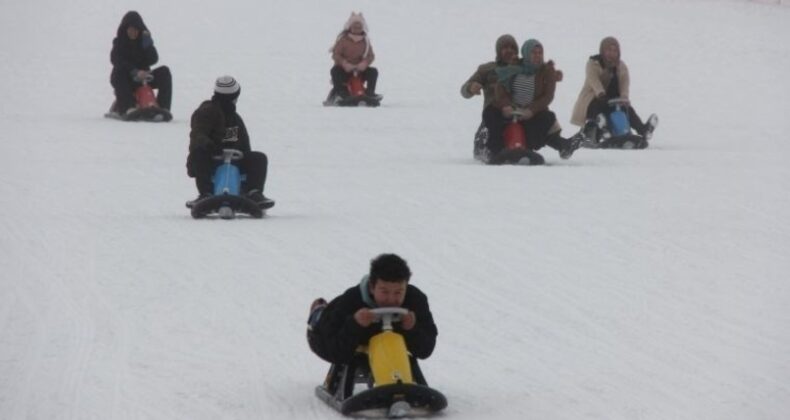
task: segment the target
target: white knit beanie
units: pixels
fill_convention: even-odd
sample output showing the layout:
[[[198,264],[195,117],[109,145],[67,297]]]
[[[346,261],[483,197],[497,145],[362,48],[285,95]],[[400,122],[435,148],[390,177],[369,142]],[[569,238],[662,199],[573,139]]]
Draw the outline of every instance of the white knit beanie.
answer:
[[[226,75],[218,78],[216,80],[214,92],[220,94],[231,95],[237,93],[240,89],[240,85],[232,76]]]

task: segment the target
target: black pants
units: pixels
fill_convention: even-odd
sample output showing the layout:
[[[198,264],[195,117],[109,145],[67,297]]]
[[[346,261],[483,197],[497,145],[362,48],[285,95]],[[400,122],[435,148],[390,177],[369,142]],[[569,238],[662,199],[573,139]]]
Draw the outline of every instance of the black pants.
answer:
[[[561,145],[557,143],[553,137],[549,139],[548,132],[556,121],[556,117],[553,112],[546,110],[537,113],[531,119],[519,121],[525,131],[527,147],[532,150],[537,150],[548,145],[560,151]],[[506,119],[499,108],[492,106],[487,106],[483,112],[483,121],[488,131],[488,147],[491,154],[495,154],[504,149],[504,140],[503,136],[506,125],[510,123],[510,119]]]
[[[190,153],[187,159],[187,165],[188,175],[195,178],[197,187],[199,194],[213,194],[213,183],[212,178],[217,167],[221,165],[223,161],[213,159],[216,154],[198,150]],[[250,152],[245,152],[243,158],[234,162],[238,167],[241,173],[247,177],[242,184],[243,191],[248,191],[256,189],[263,192],[265,182],[267,177],[268,159],[266,155],[261,152],[252,151]]]
[[[142,84],[134,81],[129,74],[124,74],[120,72],[113,72],[111,76],[111,83],[114,89],[116,100],[114,110],[123,115],[130,108],[136,106],[136,99],[133,92]],[[172,99],[172,77],[168,66],[162,66],[150,71],[154,78],[149,84],[152,88],[157,89],[157,101],[159,106],[170,111]]]
[[[348,92],[346,85],[347,82],[351,76],[351,74],[346,72],[340,65],[334,65],[330,72],[333,85],[333,93],[342,95]],[[375,90],[378,76],[378,72],[376,68],[372,67],[369,67],[360,74],[366,85],[366,94],[371,96],[375,94]]]
[[[608,122],[610,114],[614,111],[614,107],[610,106],[607,101],[614,98],[595,98],[588,106],[586,115],[587,119],[595,119],[597,115],[602,114],[606,117]],[[629,105],[624,107],[627,111],[630,126],[640,135],[644,136],[647,129],[646,125],[637,114],[632,106]]]

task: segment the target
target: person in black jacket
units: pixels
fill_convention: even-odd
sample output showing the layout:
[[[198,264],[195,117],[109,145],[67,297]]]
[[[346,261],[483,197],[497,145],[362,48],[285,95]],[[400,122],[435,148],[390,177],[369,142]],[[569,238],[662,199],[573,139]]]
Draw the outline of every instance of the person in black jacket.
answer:
[[[243,152],[243,158],[235,162],[241,173],[247,176],[242,186],[248,197],[262,208],[269,208],[274,205],[274,201],[264,196],[263,191],[267,175],[268,159],[264,153],[251,150],[249,135],[243,120],[236,110],[236,103],[240,95],[241,85],[231,76],[221,76],[216,80],[213,98],[204,102],[192,113],[189,149],[186,165],[188,176],[195,178],[199,195],[197,199],[187,203],[188,208],[192,204],[213,194],[213,186],[212,177],[215,170],[222,162],[214,157],[222,154],[222,149],[234,149]]]
[[[151,71],[151,66],[157,63],[159,57],[151,35],[138,12],[129,10],[124,16],[117,30],[117,35],[114,39],[110,57],[113,67],[110,80],[113,87],[116,99],[111,111],[123,116],[135,108],[136,102],[134,91],[149,74],[154,77],[148,84],[153,88],[158,89],[157,100],[159,107],[167,110],[171,108],[172,92],[172,77],[168,67],[163,65]]]
[[[352,363],[356,354],[358,346],[367,345],[370,338],[381,332],[381,323],[374,323],[375,317],[370,309],[380,307],[402,307],[410,311],[403,318],[401,322],[394,325],[394,331],[403,336],[409,353],[415,377],[419,383],[425,383],[414,358],[424,359],[429,357],[434,349],[438,332],[429,307],[427,296],[415,286],[409,284],[411,273],[406,261],[394,254],[382,254],[371,261],[369,274],[363,277],[359,285],[353,286],[327,304],[323,299],[317,299],[311,307],[307,335],[309,345],[312,351],[327,362],[340,365]]]

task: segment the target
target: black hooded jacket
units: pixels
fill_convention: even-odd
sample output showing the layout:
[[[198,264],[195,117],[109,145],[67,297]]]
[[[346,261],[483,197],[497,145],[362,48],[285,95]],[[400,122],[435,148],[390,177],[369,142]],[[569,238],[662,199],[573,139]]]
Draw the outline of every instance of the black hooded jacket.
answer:
[[[111,78],[115,80],[120,77],[131,77],[132,70],[149,70],[158,60],[158,53],[155,47],[151,45],[146,48],[143,47],[143,40],[144,36],[142,32],[147,30],[142,18],[136,11],[129,11],[124,16],[118,28],[116,37],[113,41],[113,45],[110,57],[113,68]],[[141,34],[136,40],[131,40],[127,34],[127,27],[134,26],[140,30]]]
[[[358,310],[364,307],[371,308],[375,306],[368,290],[368,278],[366,275],[358,285],[350,288],[329,303],[322,313],[313,331],[316,337],[314,351],[327,362],[343,364],[351,362],[359,345],[366,345],[371,337],[381,332],[381,324],[374,324],[365,328],[356,323],[353,317]],[[403,335],[408,349],[412,356],[421,359],[428,358],[434,350],[438,332],[429,308],[427,296],[415,286],[408,285],[402,307],[415,312],[416,324],[414,328],[407,331],[400,328],[399,324],[394,324],[394,331]]]
[[[191,118],[191,126],[189,151],[203,150],[214,153],[226,148],[239,150],[246,153],[251,151],[250,139],[244,122],[237,112],[231,98],[226,95],[215,94],[211,100],[203,102],[193,114]]]

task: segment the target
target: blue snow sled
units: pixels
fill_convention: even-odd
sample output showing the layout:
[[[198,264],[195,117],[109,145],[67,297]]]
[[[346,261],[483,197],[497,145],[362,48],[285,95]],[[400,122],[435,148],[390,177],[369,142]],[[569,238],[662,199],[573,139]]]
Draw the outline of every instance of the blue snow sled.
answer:
[[[613,109],[609,116],[609,128],[611,135],[615,137],[624,136],[631,133],[631,128],[626,111],[623,110],[623,102],[616,99],[608,101],[611,107],[612,105]]]
[[[245,175],[241,175],[239,168],[232,162],[243,158],[243,152],[233,149],[224,149],[221,158],[223,163],[217,167],[212,179],[214,187],[214,195],[196,202],[191,207],[191,217],[198,219],[214,214],[223,219],[233,219],[239,213],[246,214],[254,218],[263,218],[264,211],[253,201],[241,193],[241,184],[245,179]]]
[[[648,147],[648,141],[643,137],[632,132],[627,111],[627,99],[616,98],[608,101],[608,105],[612,108],[607,117],[602,114],[598,115],[597,128],[599,134],[592,144],[586,143],[585,147],[609,149],[643,149]]]

